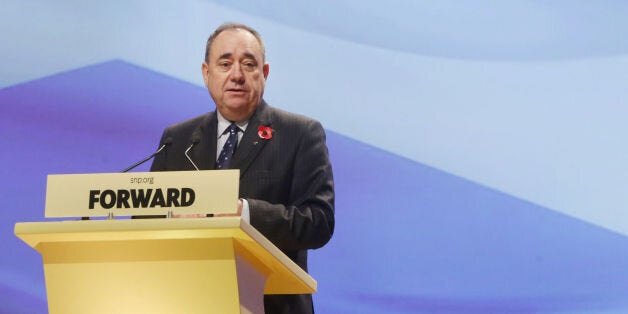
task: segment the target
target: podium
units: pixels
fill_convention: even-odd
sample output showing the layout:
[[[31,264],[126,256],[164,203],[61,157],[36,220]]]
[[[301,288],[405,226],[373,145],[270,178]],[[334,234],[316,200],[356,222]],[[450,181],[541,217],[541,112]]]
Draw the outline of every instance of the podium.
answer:
[[[215,217],[211,218],[182,218],[111,220],[65,221],[19,223],[15,224],[15,235],[42,254],[50,313],[223,313],[263,313],[263,294],[292,294],[315,293],[317,282],[291,260],[253,227],[238,217]]]

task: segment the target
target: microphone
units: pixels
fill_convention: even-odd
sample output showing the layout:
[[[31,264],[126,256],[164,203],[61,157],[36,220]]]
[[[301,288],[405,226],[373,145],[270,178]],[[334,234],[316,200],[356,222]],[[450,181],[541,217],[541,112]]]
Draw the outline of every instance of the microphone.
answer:
[[[121,171],[121,173],[124,173],[129,171],[141,165],[149,160],[154,157],[161,152],[167,147],[172,144],[173,141],[171,137],[167,137],[162,143],[162,144],[154,153],[138,162]]]
[[[193,161],[189,155],[189,151],[197,144],[199,143],[201,139],[201,134],[198,132],[193,133],[191,143],[191,144],[185,151],[185,155],[189,161],[198,172],[199,170],[199,169],[195,163]]]

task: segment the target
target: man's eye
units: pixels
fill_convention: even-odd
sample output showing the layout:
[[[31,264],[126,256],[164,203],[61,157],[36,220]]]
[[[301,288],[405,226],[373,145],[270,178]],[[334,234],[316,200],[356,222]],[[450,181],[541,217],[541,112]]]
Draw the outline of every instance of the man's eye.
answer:
[[[218,65],[219,67],[225,69],[227,69],[232,65],[228,62],[220,62]]]
[[[247,62],[243,63],[244,67],[250,70],[255,68],[256,66],[257,65],[253,62]]]

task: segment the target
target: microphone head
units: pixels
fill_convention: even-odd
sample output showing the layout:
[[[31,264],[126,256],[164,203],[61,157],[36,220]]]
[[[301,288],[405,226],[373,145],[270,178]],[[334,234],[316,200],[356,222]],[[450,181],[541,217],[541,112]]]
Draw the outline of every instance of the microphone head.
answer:
[[[133,169],[144,163],[154,157],[161,152],[167,147],[172,144],[173,140],[172,137],[166,137],[161,143],[159,148],[154,153],[140,161],[136,163],[121,171],[123,173]]]
[[[198,171],[199,169],[192,159],[188,154],[191,149],[201,141],[201,135],[200,131],[197,131],[193,133],[191,137],[191,143],[187,150],[184,153],[186,157],[194,168]]]
[[[173,142],[172,136],[171,138],[170,136],[166,138],[162,141],[162,145],[164,146],[168,146],[172,144]]]
[[[191,140],[191,144],[194,145],[198,144],[201,140],[201,133],[197,131],[192,134]]]

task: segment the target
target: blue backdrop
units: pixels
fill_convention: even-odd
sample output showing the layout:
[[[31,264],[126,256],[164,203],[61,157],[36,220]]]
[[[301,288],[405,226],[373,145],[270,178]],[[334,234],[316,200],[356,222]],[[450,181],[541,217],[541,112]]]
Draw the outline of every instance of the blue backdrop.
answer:
[[[15,222],[43,220],[46,174],[65,173],[116,172],[155,150],[163,127],[213,109],[200,72],[206,37],[224,21],[240,21],[259,29],[266,43],[270,69],[265,99],[272,105],[319,119],[326,128],[337,187],[337,230],[330,244],[311,253],[311,272],[320,284],[314,300],[319,313],[624,313],[628,311],[628,165],[626,108],[628,72],[628,3],[617,1],[388,1],[384,3],[352,0],[307,2],[283,1],[113,1],[93,3],[82,1],[3,1],[0,5],[0,59],[0,164],[0,198],[4,209],[0,233],[0,313],[46,313],[46,298],[40,255],[12,235]]]

